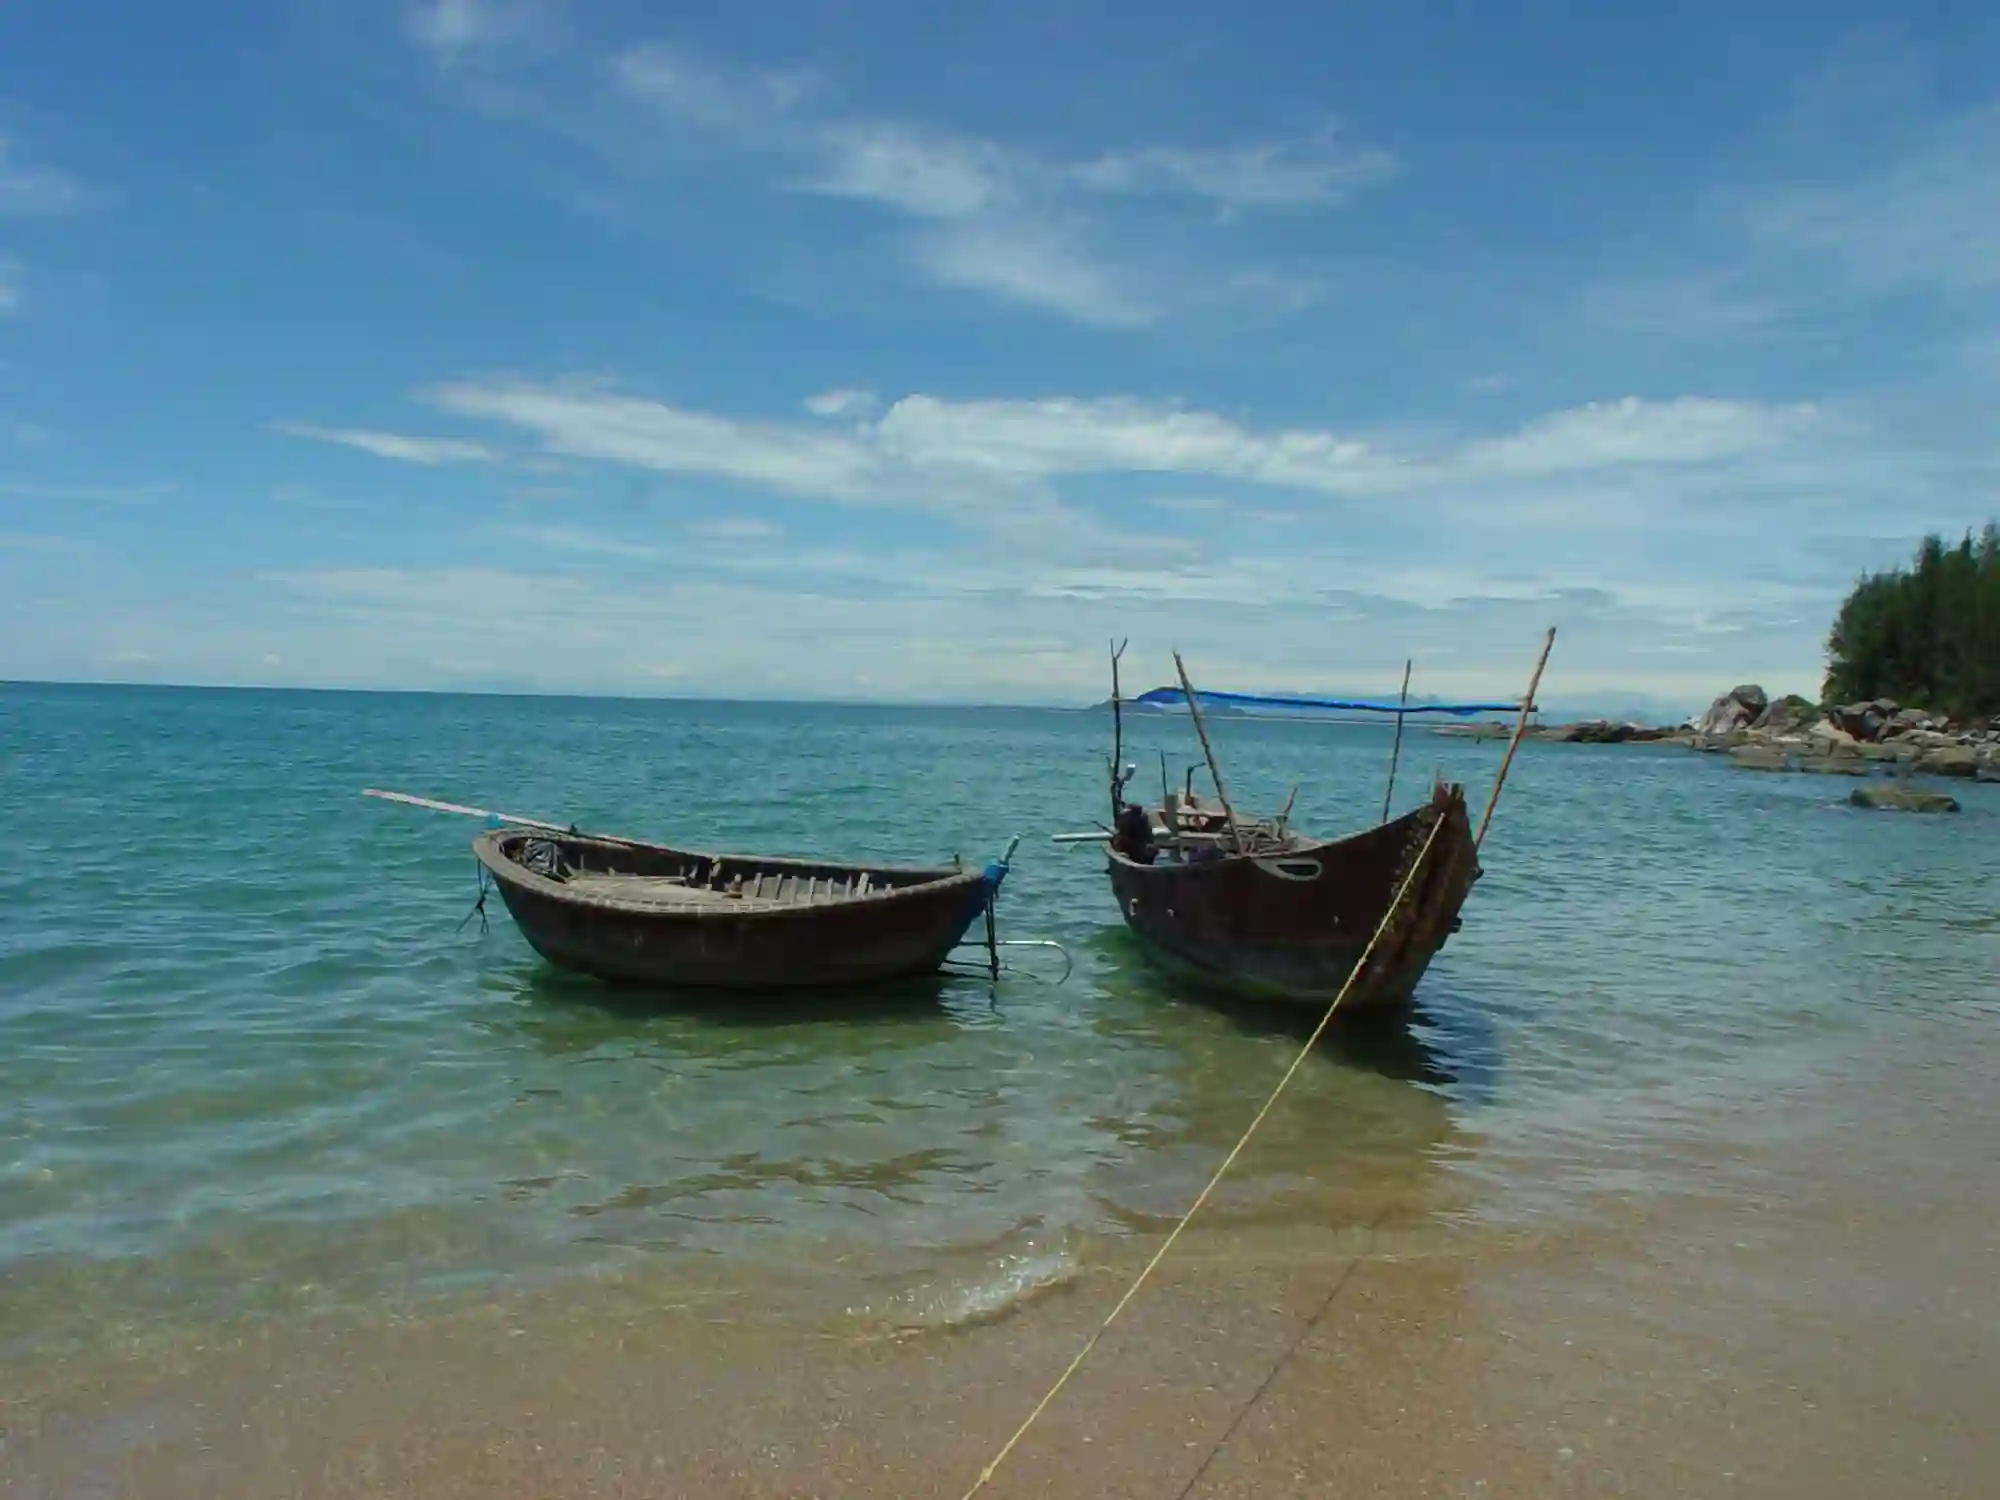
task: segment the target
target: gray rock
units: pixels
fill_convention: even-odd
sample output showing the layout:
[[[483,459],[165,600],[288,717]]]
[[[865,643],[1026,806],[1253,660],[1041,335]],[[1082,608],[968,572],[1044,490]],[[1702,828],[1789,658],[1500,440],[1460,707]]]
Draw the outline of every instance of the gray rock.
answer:
[[[1982,758],[1976,749],[1962,746],[1948,746],[1926,751],[1916,759],[1915,770],[1929,774],[1952,777],[1970,778],[1976,775],[1980,767]]]
[[[1809,774],[1838,775],[1852,777],[1866,777],[1873,774],[1870,766],[1862,759],[1846,756],[1804,755],[1796,762],[1795,769]]]
[[[1750,728],[1769,705],[1769,697],[1759,685],[1740,685],[1714,700],[1709,709],[1694,725],[1698,734],[1712,737],[1725,736]]]
[[[1858,702],[1834,708],[1830,716],[1835,724],[1857,740],[1871,743],[1879,739],[1884,729],[1899,710],[1890,700],[1877,700],[1872,702]]]
[[[1803,698],[1789,696],[1785,698],[1771,700],[1757,716],[1750,727],[1754,730],[1777,736],[1787,735],[1803,729],[1820,717],[1818,708]]]
[[[1853,806],[1871,809],[1939,813],[1960,811],[1960,804],[1949,795],[1902,785],[1886,784],[1881,786],[1857,787],[1849,795],[1848,801]]]
[[[1737,769],[1761,771],[1785,771],[1790,769],[1790,759],[1783,751],[1768,747],[1749,745],[1730,750],[1730,763]]]

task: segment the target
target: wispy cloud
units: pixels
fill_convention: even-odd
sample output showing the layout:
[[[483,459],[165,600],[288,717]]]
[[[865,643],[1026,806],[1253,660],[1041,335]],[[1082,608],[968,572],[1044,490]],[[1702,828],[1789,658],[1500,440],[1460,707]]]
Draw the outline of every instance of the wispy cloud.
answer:
[[[527,36],[542,19],[549,6],[536,0],[418,0],[405,11],[403,27],[412,40],[429,51],[442,65],[450,66],[472,55],[486,53]]]
[[[626,93],[658,111],[691,124],[753,140],[776,143],[787,119],[815,90],[814,80],[805,73],[732,68],[714,64],[667,43],[650,43],[627,51],[610,60],[611,75]]]
[[[1848,289],[1871,294],[1930,288],[1981,294],[2000,285],[2000,133],[2000,102],[1926,124],[1881,166],[1839,180],[1785,184],[1762,194],[1747,210],[1749,228],[1758,248],[1768,253],[1821,258],[1832,266]]]
[[[776,523],[753,517],[730,517],[706,520],[690,521],[684,528],[689,535],[702,539],[727,542],[764,542],[778,540],[784,536],[784,529]]]
[[[21,479],[0,480],[0,494],[20,499],[62,502],[122,504],[147,503],[163,498],[178,489],[174,483],[161,481],[133,484],[80,484]]]
[[[388,460],[431,466],[471,462],[492,462],[498,457],[496,452],[482,444],[452,439],[418,437],[365,429],[330,428],[298,423],[278,423],[275,429],[290,436],[346,446]]]
[[[84,544],[74,537],[0,530],[0,549],[47,553],[68,553],[82,550]]]
[[[0,316],[10,315],[17,312],[25,303],[25,270],[18,262],[0,258]]]
[[[1809,405],[1781,406],[1690,397],[1663,402],[1646,402],[1629,397],[1616,402],[1598,403],[1543,418],[1510,435],[1471,446],[1463,455],[1463,466],[1472,471],[1511,475],[1546,475],[1616,466],[1705,463],[1782,445],[1814,427],[1821,415]]]
[[[1405,493],[1436,486],[1711,463],[1791,444],[1826,421],[1814,408],[1691,397],[1661,402],[1627,398],[1551,414],[1498,436],[1423,448],[1392,448],[1326,428],[1254,428],[1213,412],[1127,397],[953,401],[920,393],[904,396],[877,418],[840,431],[805,422],[745,420],[689,411],[595,385],[462,381],[434,387],[427,399],[457,415],[507,423],[563,455],[662,472],[710,475],[801,497],[852,503],[964,510],[982,508],[996,488],[1018,494],[1062,477],[1098,474],[1176,474],[1348,497]]]
[[[871,392],[853,389],[836,389],[809,396],[803,403],[804,408],[813,415],[830,419],[867,414],[880,409],[879,399]]]
[[[1686,214],[1708,242],[1705,263],[1606,278],[1581,292],[1580,311],[1598,327],[1698,344],[1723,345],[1812,333],[1830,337],[1835,320],[1894,298],[1919,297],[1962,314],[2000,287],[2000,135],[2000,103],[1951,114],[1895,108],[1878,99],[1864,120],[1840,119],[1838,134],[1815,134],[1816,159],[1839,165],[1709,188]]]
[[[1131,283],[1132,278],[1098,259],[1074,237],[1054,225],[1020,218],[956,223],[920,234],[915,243],[911,260],[937,284],[989,294],[1002,301],[1053,313],[1095,327],[1140,327],[1155,321],[1160,313]]]
[[[82,181],[67,172],[26,162],[15,143],[8,136],[0,135],[0,216],[27,217],[51,217],[75,212],[89,204],[92,194]]]
[[[513,98],[502,111],[596,163],[604,178],[594,197],[643,205],[663,161],[704,154],[750,166],[771,190],[864,206],[885,216],[895,252],[885,263],[908,267],[931,285],[1101,328],[1141,327],[1171,313],[1290,316],[1323,300],[1326,282],[1314,273],[1241,264],[1242,246],[1216,241],[1216,217],[1329,210],[1395,174],[1392,155],[1321,132],[1295,141],[1174,145],[1145,142],[1072,158],[1053,156],[931,122],[885,117],[841,105],[834,85],[815,74],[732,65],[656,41],[592,59],[585,72],[613,84],[605,96]],[[1143,197],[1152,200],[1144,242],[1135,242],[1119,202]],[[491,89],[467,91],[467,101],[494,108]]]
[[[1101,192],[1135,195],[1186,195],[1206,199],[1227,210],[1311,208],[1342,203],[1361,189],[1387,181],[1398,169],[1394,154],[1380,148],[1345,148],[1330,132],[1304,142],[1271,142],[1218,149],[1181,149],[1158,147],[1109,153],[1069,169],[1078,184]]]
[[[638,558],[654,558],[662,555],[662,548],[581,528],[514,524],[503,524],[493,528],[495,534],[528,544],[541,550],[611,557]]]

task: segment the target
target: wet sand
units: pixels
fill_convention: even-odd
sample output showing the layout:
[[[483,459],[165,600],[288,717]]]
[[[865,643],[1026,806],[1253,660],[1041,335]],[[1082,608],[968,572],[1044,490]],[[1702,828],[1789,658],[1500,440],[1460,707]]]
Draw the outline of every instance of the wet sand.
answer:
[[[1744,1495],[1824,1499],[2000,1494],[2000,1444],[1992,1414],[2000,1386],[1999,1096],[1987,1049],[1883,1055],[1800,1092],[1718,1108],[1699,1142],[1681,1144],[1674,1190],[1607,1186],[1570,1222],[1525,1224],[1471,1211],[1443,1233],[1412,1235],[1393,1225],[1269,1226],[1192,1235],[1000,1472],[988,1494],[1083,1496]],[[960,1496],[1113,1301],[1149,1246],[1134,1239],[1077,1276],[975,1320],[901,1334],[829,1305],[830,1284],[667,1280],[656,1273],[560,1283],[526,1295],[369,1325],[286,1323],[132,1364],[11,1372],[7,1439],[0,1493],[10,1496]],[[1623,1159],[1608,1147],[1604,1161],[1552,1157],[1546,1170],[1616,1181]]]

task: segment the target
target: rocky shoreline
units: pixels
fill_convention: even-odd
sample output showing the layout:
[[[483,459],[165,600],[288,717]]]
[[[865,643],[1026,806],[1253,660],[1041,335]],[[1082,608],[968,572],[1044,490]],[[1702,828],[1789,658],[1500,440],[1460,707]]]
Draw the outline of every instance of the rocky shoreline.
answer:
[[[1549,742],[1585,744],[1671,743],[1698,752],[1726,755],[1734,766],[1743,770],[1854,776],[1919,774],[1960,779],[2000,782],[2000,717],[1970,725],[1886,700],[1822,706],[1795,696],[1774,700],[1757,685],[1741,685],[1717,697],[1703,715],[1679,726],[1652,726],[1596,720],[1532,728],[1527,737]],[[1857,788],[1857,805],[1911,807],[1929,797],[1949,804],[1939,793],[1893,798]],[[1439,734],[1479,738],[1503,737],[1512,730],[1502,723],[1440,728]]]

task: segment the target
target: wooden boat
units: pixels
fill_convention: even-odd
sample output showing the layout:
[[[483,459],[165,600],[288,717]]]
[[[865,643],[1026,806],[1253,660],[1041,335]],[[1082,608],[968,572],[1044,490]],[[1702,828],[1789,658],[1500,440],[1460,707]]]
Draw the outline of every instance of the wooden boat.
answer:
[[[529,825],[489,830],[472,847],[527,941],[549,962],[611,980],[694,988],[739,990],[858,986],[934,973],[990,906],[1008,869],[1005,858],[986,867],[896,868],[703,853]]]
[[[1338,996],[1407,879],[1409,888],[1343,1003],[1343,1010],[1405,1003],[1437,951],[1458,927],[1460,909],[1480,873],[1462,787],[1440,782],[1427,805],[1346,838],[1321,842],[1266,823],[1243,829],[1245,847],[1238,851],[1210,812],[1187,818],[1179,803],[1151,811],[1151,840],[1112,839],[1108,854],[1108,880],[1125,922],[1150,950],[1208,979],[1244,993],[1308,1003],[1322,1010]]]
[[[1124,801],[1124,789],[1137,768],[1121,765],[1123,748],[1118,666],[1123,645],[1112,650],[1114,733],[1110,791],[1114,827],[1108,831],[1107,875],[1124,922],[1150,953],[1235,991],[1329,1008],[1392,1007],[1406,1003],[1437,952],[1459,927],[1461,909],[1480,872],[1477,849],[1532,707],[1554,634],[1550,631],[1525,698],[1518,704],[1408,704],[1408,672],[1400,704],[1196,693],[1177,654],[1180,688],[1157,690],[1132,701],[1156,706],[1184,703],[1199,736],[1218,802],[1208,805],[1188,786],[1149,810]],[[1320,841],[1289,828],[1290,803],[1272,819],[1245,822],[1230,806],[1199,706],[1208,696],[1239,704],[1397,713],[1397,734],[1380,823],[1343,838]],[[1520,718],[1477,834],[1470,824],[1462,785],[1437,781],[1424,805],[1390,817],[1403,717],[1419,712],[1466,716],[1517,707]],[[1061,835],[1066,842],[1092,835]]]

